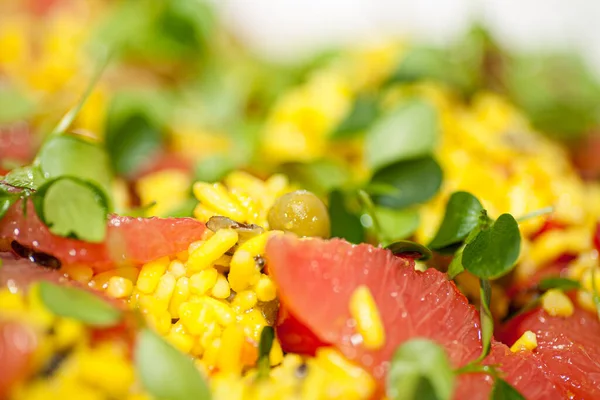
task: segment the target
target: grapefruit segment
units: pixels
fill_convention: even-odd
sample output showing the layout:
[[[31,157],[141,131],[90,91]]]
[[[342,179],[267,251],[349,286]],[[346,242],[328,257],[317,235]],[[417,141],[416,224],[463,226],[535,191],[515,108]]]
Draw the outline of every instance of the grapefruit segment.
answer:
[[[480,351],[479,319],[475,310],[445,275],[435,270],[415,271],[413,259],[394,256],[391,252],[365,244],[353,245],[338,239],[327,241],[315,239],[301,240],[291,236],[281,236],[271,238],[267,245],[266,254],[271,273],[279,289],[281,300],[287,310],[322,342],[334,345],[349,359],[359,363],[381,382],[385,379],[391,358],[397,346],[411,338],[422,337],[432,339],[444,346],[453,365],[461,366],[477,357]],[[366,285],[373,296],[381,317],[386,336],[385,346],[377,350],[367,350],[360,344],[348,306],[350,297],[358,285]],[[290,332],[285,332],[281,338],[283,347],[291,344],[285,342]]]
[[[566,318],[549,316],[543,309],[536,309],[512,320],[501,329],[499,336],[508,344],[514,343],[527,329],[536,333],[538,345],[533,354],[535,358],[540,364],[546,377],[558,387],[565,398],[588,399],[595,399],[600,398],[600,322],[596,315],[580,309],[576,309],[573,315]]]
[[[10,241],[14,240],[22,245],[58,258],[64,264],[80,263],[89,265],[97,271],[105,270],[117,265],[139,265],[168,255],[172,255],[187,249],[190,243],[201,238],[206,228],[204,224],[192,218],[136,218],[111,215],[107,222],[107,235],[104,243],[90,243],[79,240],[56,236],[39,220],[30,203],[24,216],[21,202],[16,202],[0,222],[0,238]]]

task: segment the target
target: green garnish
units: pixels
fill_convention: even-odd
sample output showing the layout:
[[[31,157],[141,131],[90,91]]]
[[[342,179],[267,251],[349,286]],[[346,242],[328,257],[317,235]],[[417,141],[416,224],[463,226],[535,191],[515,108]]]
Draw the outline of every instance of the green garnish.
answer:
[[[420,219],[418,210],[413,208],[395,209],[377,206],[373,208],[374,215],[379,223],[380,234],[378,235],[382,238],[381,244],[385,246],[397,240],[405,239],[411,236],[416,230],[418,228]]]
[[[290,163],[286,164],[282,167],[282,171],[293,181],[298,183],[301,187],[319,194],[326,194],[332,190],[342,188],[350,181],[351,177],[347,167],[340,163],[333,160],[321,159],[307,163]]]
[[[110,209],[112,209],[111,190],[111,184],[112,178],[108,156],[100,144],[91,142],[84,139],[68,135],[59,135],[52,137],[45,142],[37,155],[35,165],[39,165],[44,178],[48,180],[63,177],[71,177],[78,178],[96,186],[101,190],[109,201]]]
[[[35,190],[43,183],[44,179],[43,175],[39,167],[33,166],[27,166],[23,167],[19,167],[12,170],[4,177],[3,181],[8,184],[15,187],[30,191]]]
[[[61,286],[42,280],[39,284],[40,296],[42,301],[47,308],[55,314],[64,317],[75,319],[89,325],[101,327],[107,327],[116,325],[122,318],[122,312],[99,297],[87,291],[75,287]]]
[[[511,385],[503,379],[497,377],[495,379],[491,394],[491,400],[525,400],[525,398]]]
[[[467,244],[463,252],[462,259],[462,264],[464,268],[478,277],[484,279],[493,279],[501,277],[510,271],[514,266],[519,256],[521,239],[517,221],[509,214],[503,214],[487,229],[482,229],[476,237],[471,242]]]
[[[472,230],[476,228],[479,222],[479,218],[483,207],[477,198],[471,194],[466,192],[454,192],[450,197],[447,203],[444,218],[435,236],[428,246],[431,248],[438,251],[461,242],[467,237]]]
[[[480,316],[481,326],[482,348],[482,353],[475,362],[476,363],[481,362],[489,353],[491,346],[491,341],[493,334],[494,326],[494,322],[492,314],[490,310],[491,292],[491,286],[489,281],[484,279],[480,279]]]
[[[103,242],[106,232],[106,223],[108,207],[108,200],[98,188],[88,182],[75,178],[63,177],[48,182],[37,191],[33,199],[36,212],[40,218],[49,228],[52,233],[65,237],[70,237],[94,243]]]
[[[426,247],[417,243],[410,241],[406,240],[402,240],[393,243],[385,247],[396,255],[409,254],[419,254],[419,256],[414,259],[421,261],[425,261],[431,258],[432,254],[430,250]]]
[[[333,132],[330,137],[332,139],[346,139],[351,138],[361,133],[367,129],[376,121],[379,112],[378,105],[378,100],[376,96],[369,94],[362,94],[357,96],[353,105],[349,112]]]
[[[257,378],[260,379],[266,377],[268,377],[270,369],[270,361],[269,357],[274,342],[275,334],[273,327],[269,326],[265,326],[262,330],[259,342],[258,351],[258,367]]]
[[[186,356],[173,347],[157,334],[148,328],[144,328],[139,332],[136,344],[134,358],[137,372],[143,386],[152,396],[159,399],[180,400],[207,400],[211,398],[210,391],[201,373],[194,365],[192,359]]]
[[[384,184],[388,186],[394,187],[398,190],[390,194],[383,195],[375,193],[371,193],[374,202],[379,205],[391,208],[403,208],[415,204],[425,202],[434,196],[441,186],[443,173],[440,167],[433,157],[428,156],[419,159],[403,161],[388,166],[376,172],[371,180],[371,184],[375,184],[379,185]],[[370,186],[366,186],[367,191]]]
[[[592,268],[591,272],[592,286],[592,297],[594,304],[595,304],[598,316],[600,319],[600,296],[596,283],[596,269]]]
[[[121,175],[133,175],[152,157],[158,152],[163,143],[164,123],[168,101],[155,94],[147,93],[132,93],[127,92],[116,95],[109,107],[106,123],[105,142],[106,149],[110,157],[110,161],[115,172]]]
[[[558,277],[550,277],[540,280],[537,286],[541,291],[546,291],[550,289],[559,289],[565,291],[567,291],[581,288],[581,284],[577,281],[571,279]]]
[[[417,159],[431,154],[436,142],[439,131],[437,113],[434,107],[425,101],[421,100],[411,100],[397,107],[377,121],[366,135],[365,151],[367,162],[375,170],[403,161]]]
[[[328,209],[331,226],[331,237],[335,237],[342,238],[352,243],[358,244],[364,242],[365,234],[363,226],[357,214],[349,211],[345,200],[344,193],[338,190],[332,190],[329,195]]]
[[[395,352],[391,362],[386,384],[386,392],[388,397],[393,400],[431,399],[442,400],[452,399],[455,381],[455,376],[444,349],[436,343],[428,339],[416,338],[403,343]]]

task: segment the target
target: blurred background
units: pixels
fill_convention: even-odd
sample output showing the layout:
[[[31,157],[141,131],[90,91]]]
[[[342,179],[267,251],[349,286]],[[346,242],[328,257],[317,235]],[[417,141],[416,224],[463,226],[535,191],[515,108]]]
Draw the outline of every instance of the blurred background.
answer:
[[[584,177],[595,178],[600,172],[598,129],[600,125],[600,36],[596,34],[600,3],[592,1],[525,0],[517,2],[496,0],[344,1],[232,0],[222,1],[180,0],[86,0],[0,0],[0,174],[31,161],[46,135],[69,109],[82,99],[87,87],[93,87],[71,129],[76,133],[104,144],[117,177],[115,193],[124,193],[117,212],[152,202],[157,190],[172,193],[152,215],[190,215],[194,201],[189,197],[192,180],[215,181],[237,167],[259,175],[280,170],[314,184],[316,177],[349,174],[358,182],[368,176],[360,134],[394,96],[410,91],[413,83],[433,82],[452,92],[456,99],[468,105],[477,93],[496,92],[521,109],[536,130],[567,145]],[[170,170],[171,174],[157,186],[152,172]],[[318,164],[326,154],[332,154],[340,165]]]

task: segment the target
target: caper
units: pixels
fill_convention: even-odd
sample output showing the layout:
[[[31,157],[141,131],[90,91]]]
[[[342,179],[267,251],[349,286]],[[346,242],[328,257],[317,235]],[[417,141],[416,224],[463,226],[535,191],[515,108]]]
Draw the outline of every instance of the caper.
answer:
[[[328,211],[325,205],[317,196],[310,192],[304,190],[300,190],[282,195],[275,202],[268,215],[268,220],[270,228],[274,230],[280,230],[294,233],[300,236],[306,236],[329,237],[330,233],[330,221]]]

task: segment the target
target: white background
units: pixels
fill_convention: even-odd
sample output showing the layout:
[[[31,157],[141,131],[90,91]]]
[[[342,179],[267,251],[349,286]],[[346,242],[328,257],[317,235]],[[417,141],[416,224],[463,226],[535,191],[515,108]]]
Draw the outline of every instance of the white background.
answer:
[[[301,56],[313,49],[391,35],[443,42],[462,32],[475,19],[483,20],[502,41],[511,46],[526,49],[545,47],[563,47],[574,48],[583,53],[600,77],[600,0],[384,0],[215,0],[219,4],[225,18],[242,39],[265,55],[280,58]]]

